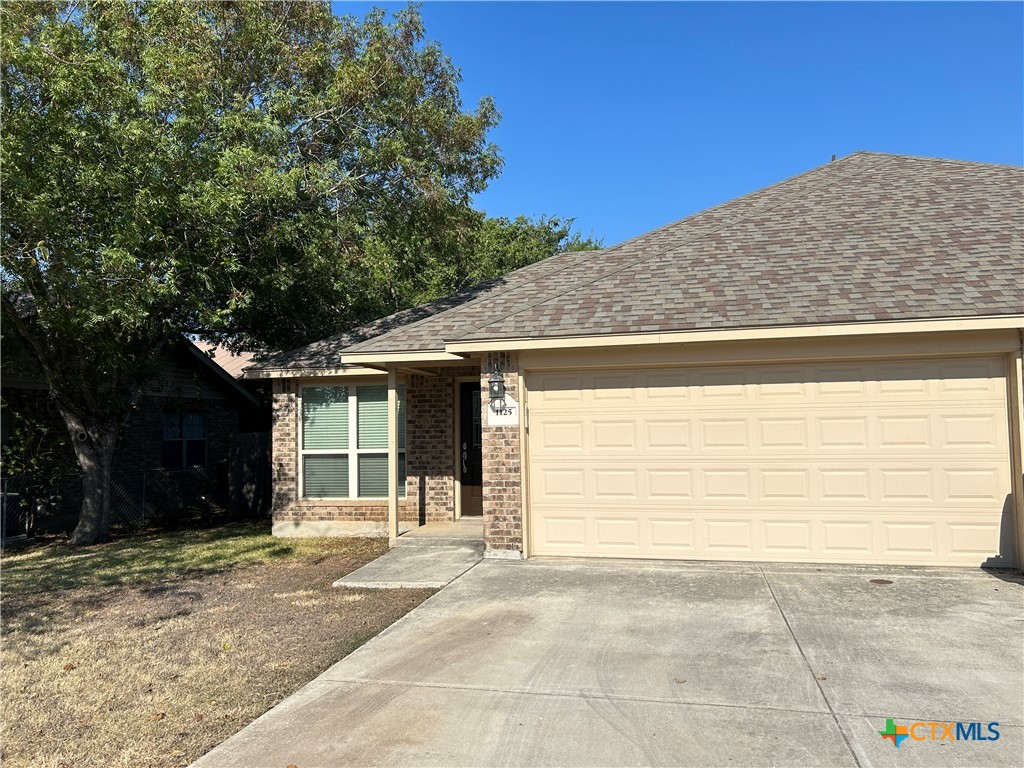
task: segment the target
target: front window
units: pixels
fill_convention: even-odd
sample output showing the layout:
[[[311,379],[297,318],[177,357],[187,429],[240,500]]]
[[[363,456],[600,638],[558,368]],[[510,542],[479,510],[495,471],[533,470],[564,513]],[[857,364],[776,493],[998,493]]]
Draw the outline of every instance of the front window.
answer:
[[[302,492],[303,498],[386,498],[388,494],[387,481],[387,387],[382,385],[305,387],[301,393],[302,434],[300,447]],[[399,496],[405,496],[405,389],[401,384],[398,388],[398,434]]]
[[[207,461],[207,429],[206,414],[199,412],[164,412],[162,419],[163,440],[162,449],[162,462],[164,467],[170,469],[179,469],[189,466],[205,466]]]

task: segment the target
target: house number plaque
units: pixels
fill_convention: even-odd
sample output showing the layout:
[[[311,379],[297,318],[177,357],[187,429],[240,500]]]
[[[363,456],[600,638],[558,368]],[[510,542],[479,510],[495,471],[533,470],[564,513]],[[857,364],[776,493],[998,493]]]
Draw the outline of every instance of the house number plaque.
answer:
[[[512,398],[506,394],[503,407],[497,408],[492,404],[488,404],[487,411],[487,424],[490,426],[518,426],[519,422],[519,414],[518,403]]]

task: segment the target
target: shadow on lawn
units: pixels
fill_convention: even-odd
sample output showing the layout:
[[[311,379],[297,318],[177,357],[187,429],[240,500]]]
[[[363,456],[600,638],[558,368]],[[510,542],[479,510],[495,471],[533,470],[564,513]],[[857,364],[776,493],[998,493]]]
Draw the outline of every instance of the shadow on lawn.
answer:
[[[142,599],[138,614],[125,620],[151,624],[187,615],[203,604],[208,583],[204,578],[241,566],[296,560],[308,565],[322,562],[329,557],[338,563],[338,576],[382,554],[382,541],[363,539],[305,539],[283,540],[272,537],[264,524],[236,523],[207,529],[149,532],[86,548],[71,547],[61,542],[41,544],[22,550],[4,553],[0,566],[2,578],[3,635],[15,632],[52,635],[56,629],[69,626],[125,596],[126,590]],[[290,569],[279,573],[277,578],[286,580]]]
[[[6,554],[2,560],[3,588],[5,598],[72,589],[132,585],[190,574],[219,571],[244,562],[264,562],[287,557],[295,553],[296,546],[271,537],[265,526],[239,524],[212,529],[151,533],[84,548],[72,547],[64,543],[51,543]]]

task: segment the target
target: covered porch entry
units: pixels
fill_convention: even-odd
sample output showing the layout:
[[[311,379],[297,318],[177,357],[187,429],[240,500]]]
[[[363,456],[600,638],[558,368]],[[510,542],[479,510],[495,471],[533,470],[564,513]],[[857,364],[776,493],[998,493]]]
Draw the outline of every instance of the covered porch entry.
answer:
[[[480,543],[483,539],[483,472],[481,370],[479,360],[458,359],[441,361],[417,361],[415,365],[383,365],[379,368],[388,375],[388,469],[387,532],[392,546],[407,544]],[[407,420],[404,429],[408,445],[403,447],[399,443],[402,416]],[[407,403],[403,415],[399,400],[399,390],[404,383]],[[403,451],[407,459],[404,468],[398,465]]]

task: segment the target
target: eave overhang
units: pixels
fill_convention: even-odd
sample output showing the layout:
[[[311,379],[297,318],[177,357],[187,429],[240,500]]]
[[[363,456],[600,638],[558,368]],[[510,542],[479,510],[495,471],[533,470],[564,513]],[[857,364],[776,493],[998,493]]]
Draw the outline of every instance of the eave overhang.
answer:
[[[653,333],[640,333],[609,335],[567,336],[546,338],[488,339],[449,342],[444,346],[447,353],[463,356],[490,352],[549,349],[576,349],[584,347],[636,346],[724,341],[740,341],[917,333],[936,333],[958,331],[1012,329],[1024,329],[1024,314],[984,317],[802,325],[723,329],[701,329]]]

